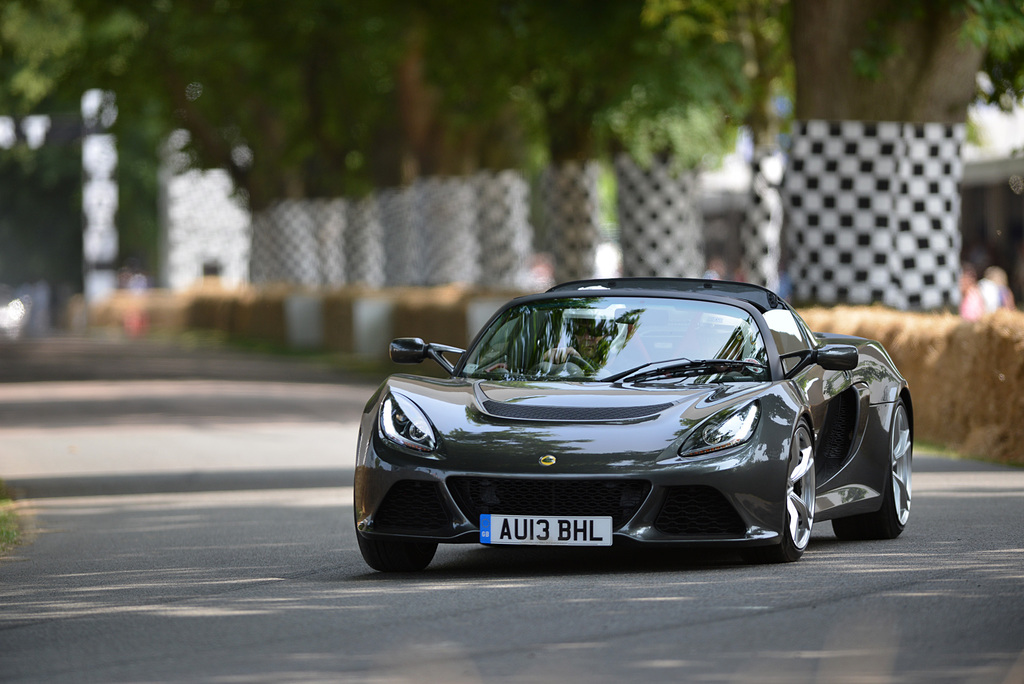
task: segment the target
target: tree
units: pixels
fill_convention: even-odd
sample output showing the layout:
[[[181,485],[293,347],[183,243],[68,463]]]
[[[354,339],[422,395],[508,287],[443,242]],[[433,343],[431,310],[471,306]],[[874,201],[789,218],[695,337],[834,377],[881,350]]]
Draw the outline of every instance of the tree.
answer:
[[[792,51],[796,74],[796,118],[801,119],[930,122],[953,123],[965,121],[968,106],[977,93],[976,78],[985,54],[982,44],[965,40],[962,32],[968,17],[962,2],[893,2],[889,0],[833,0],[826,2],[795,0],[793,6]]]
[[[709,42],[719,46],[730,46],[735,49],[736,59],[733,68],[718,76],[721,82],[731,93],[729,113],[750,131],[758,147],[774,146],[783,123],[776,98],[792,98],[792,63],[788,46],[789,4],[784,0],[646,0],[643,15],[646,22],[664,27],[667,38],[677,43]]]

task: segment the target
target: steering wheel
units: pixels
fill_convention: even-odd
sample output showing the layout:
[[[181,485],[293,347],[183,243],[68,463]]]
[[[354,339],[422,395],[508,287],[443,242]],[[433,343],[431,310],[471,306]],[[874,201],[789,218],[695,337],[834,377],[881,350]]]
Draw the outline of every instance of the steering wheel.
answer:
[[[585,359],[577,354],[570,354],[564,362],[559,363],[549,360],[543,360],[537,363],[530,371],[534,373],[541,373],[545,375],[553,374],[554,369],[557,367],[563,370],[568,370],[567,376],[574,377],[589,373],[595,373],[596,369]],[[578,373],[568,369],[575,369],[579,371]]]
[[[566,363],[571,363],[575,365],[585,372],[590,373],[596,372],[596,370],[592,364],[581,356],[574,353],[569,356]]]

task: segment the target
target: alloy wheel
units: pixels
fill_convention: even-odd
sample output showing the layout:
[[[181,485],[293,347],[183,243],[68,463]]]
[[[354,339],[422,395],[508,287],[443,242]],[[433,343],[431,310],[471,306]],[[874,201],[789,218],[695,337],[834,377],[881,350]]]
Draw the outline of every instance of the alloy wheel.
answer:
[[[810,539],[814,516],[815,476],[812,439],[806,426],[800,426],[793,439],[787,490],[787,523],[791,539],[798,550],[805,549]]]

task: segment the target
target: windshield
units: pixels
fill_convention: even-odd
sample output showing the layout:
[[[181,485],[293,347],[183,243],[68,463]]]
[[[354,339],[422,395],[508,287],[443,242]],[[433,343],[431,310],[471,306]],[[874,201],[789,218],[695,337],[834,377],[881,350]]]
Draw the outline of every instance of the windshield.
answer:
[[[598,296],[533,301],[510,308],[491,324],[468,354],[462,375],[472,378],[493,379],[663,382],[754,382],[768,379],[767,353],[757,325],[748,313],[731,305],[692,300],[638,297],[616,297]],[[711,359],[728,360],[738,363],[720,364],[695,363]]]

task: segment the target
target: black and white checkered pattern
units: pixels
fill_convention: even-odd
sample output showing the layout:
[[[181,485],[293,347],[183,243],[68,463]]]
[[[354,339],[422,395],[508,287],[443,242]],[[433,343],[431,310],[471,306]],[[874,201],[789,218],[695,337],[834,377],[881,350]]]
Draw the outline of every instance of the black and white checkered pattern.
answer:
[[[960,150],[964,135],[964,125],[928,124],[806,121],[797,123],[784,189],[790,234],[790,266],[797,300],[857,304],[880,302],[899,309],[933,309],[958,303],[957,281]]]
[[[654,159],[649,168],[643,168],[627,155],[619,155],[614,162],[619,196],[617,205],[622,255],[622,271],[625,276],[650,277],[699,277],[705,265],[702,215],[698,208],[695,194],[696,176],[691,172],[682,172],[673,168],[671,160]]]
[[[528,282],[528,263],[532,248],[532,230],[528,222],[529,188],[523,176],[511,171],[495,174],[482,173],[470,178],[427,178],[401,189],[391,189],[359,199],[279,201],[257,215],[253,221],[250,273],[252,283],[289,283],[311,286],[357,284],[370,287],[467,283],[498,287],[519,287]]]
[[[426,285],[439,285],[451,283],[475,283],[479,273],[479,243],[476,231],[476,198],[472,186],[464,178],[445,178],[431,177],[417,182],[418,215],[422,221],[420,228],[424,238],[425,280]]]
[[[319,226],[318,235],[320,247],[321,276],[323,285],[333,287],[345,284],[348,280],[345,253],[345,240],[347,232],[347,201],[340,199],[314,200],[314,215]]]
[[[593,277],[595,271],[596,249],[600,240],[598,190],[599,165],[595,162],[567,162],[562,164],[549,166],[541,176],[541,200],[543,215],[555,261],[555,280],[559,282]]]
[[[426,282],[423,240],[424,234],[419,228],[420,223],[417,219],[416,190],[413,185],[401,188],[389,188],[377,194],[383,232],[383,243],[385,247],[385,283],[391,286],[420,286]]]
[[[383,231],[379,206],[376,196],[372,195],[364,198],[347,201],[346,231],[344,241],[345,269],[348,283],[377,288],[384,285],[384,269],[385,253],[382,239]]]
[[[250,269],[250,278],[253,283],[293,283],[310,286],[317,286],[321,283],[319,246],[317,235],[317,224],[307,202],[286,200],[275,203],[254,217]]]
[[[775,291],[779,290],[782,235],[784,211],[781,193],[777,183],[779,179],[768,170],[768,166],[778,161],[772,155],[758,154],[751,165],[752,181],[750,201],[747,207],[745,219],[740,228],[742,253],[741,262],[747,280]]]
[[[229,286],[238,286],[248,281],[250,264],[250,217],[247,207],[233,194],[234,186],[228,174],[221,169],[205,170],[190,169],[167,178],[165,191],[166,203],[165,225],[166,235],[165,274],[169,288],[180,290],[190,287],[203,276],[205,266],[212,264],[218,265],[221,282]]]
[[[482,172],[470,179],[476,194],[477,212],[477,227],[480,246],[480,263],[479,284],[490,287],[505,288],[526,287],[528,264],[532,249],[533,232],[529,220],[529,186],[520,173],[508,170],[497,173]]]

